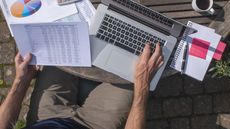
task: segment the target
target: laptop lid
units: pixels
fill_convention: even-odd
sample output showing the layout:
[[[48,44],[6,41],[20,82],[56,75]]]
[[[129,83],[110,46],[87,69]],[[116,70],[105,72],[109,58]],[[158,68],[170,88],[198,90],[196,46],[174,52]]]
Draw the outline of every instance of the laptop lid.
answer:
[[[188,28],[195,31],[191,31],[192,33],[196,32],[196,30],[185,25],[177,21],[167,17],[158,12],[138,3],[131,0],[102,0],[102,3],[108,6],[108,9],[110,9],[126,16],[154,29],[166,35],[170,35],[176,37],[176,38],[180,38],[184,35],[183,34],[187,27]]]

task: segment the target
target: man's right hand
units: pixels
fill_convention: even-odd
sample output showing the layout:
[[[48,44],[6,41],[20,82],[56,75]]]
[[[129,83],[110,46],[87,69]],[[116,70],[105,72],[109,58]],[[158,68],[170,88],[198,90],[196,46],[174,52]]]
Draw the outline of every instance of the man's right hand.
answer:
[[[15,58],[16,75],[15,80],[26,81],[30,82],[36,74],[37,71],[36,66],[33,66],[29,65],[29,63],[32,59],[32,54],[30,54],[30,53],[25,56],[25,58],[24,58],[18,53],[16,57]]]
[[[150,45],[151,44],[147,43],[142,54],[139,59],[136,66],[135,81],[135,92],[136,94],[140,92],[142,95],[142,92],[149,92],[149,86],[152,79],[155,73],[161,66],[164,63],[163,60],[162,50],[159,44],[159,42],[156,46],[155,52],[151,55],[151,52]]]

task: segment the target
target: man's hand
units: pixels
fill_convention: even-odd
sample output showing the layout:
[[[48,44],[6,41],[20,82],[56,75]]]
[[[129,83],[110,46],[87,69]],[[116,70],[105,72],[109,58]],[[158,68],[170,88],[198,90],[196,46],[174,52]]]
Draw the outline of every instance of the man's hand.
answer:
[[[1,106],[0,107],[0,129],[13,129],[14,125],[18,118],[20,111],[23,99],[26,93],[29,86],[31,80],[32,80],[36,73],[36,69],[35,66],[29,66],[29,62],[31,61],[32,57],[32,55],[30,54],[26,55],[26,56],[23,60],[23,57],[19,54],[16,55],[15,59],[16,75],[15,80],[10,91],[9,92],[5,100]]]
[[[125,128],[126,129],[143,129],[145,128],[146,118],[146,112],[147,104],[149,89],[150,81],[151,81],[154,74],[163,63],[163,59],[162,50],[159,44],[157,44],[155,51],[151,56],[151,53],[150,44],[148,43],[145,47],[145,48],[138,62],[137,63],[135,77],[134,97],[133,102]]]
[[[142,92],[141,95],[143,92],[141,91],[148,92],[149,90],[149,86],[152,79],[155,73],[161,66],[164,63],[163,60],[162,50],[159,44],[159,42],[156,46],[155,52],[151,55],[151,52],[150,45],[151,44],[147,43],[143,52],[139,59],[136,66],[135,81],[135,91],[138,92]]]
[[[30,82],[34,77],[36,75],[37,69],[36,71],[36,66],[30,66],[29,63],[30,62],[32,58],[32,54],[28,54],[24,57],[26,58],[24,58],[18,53],[16,57],[15,58],[16,75],[15,80],[26,81]]]

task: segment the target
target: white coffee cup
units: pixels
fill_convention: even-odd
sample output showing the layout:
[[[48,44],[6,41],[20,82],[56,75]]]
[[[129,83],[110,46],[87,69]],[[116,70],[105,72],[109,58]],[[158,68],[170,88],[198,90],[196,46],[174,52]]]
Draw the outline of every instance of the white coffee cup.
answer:
[[[216,12],[215,11],[213,8],[213,4],[214,4],[213,0],[193,0],[192,2],[192,6],[195,11],[200,12],[206,12],[212,15]]]

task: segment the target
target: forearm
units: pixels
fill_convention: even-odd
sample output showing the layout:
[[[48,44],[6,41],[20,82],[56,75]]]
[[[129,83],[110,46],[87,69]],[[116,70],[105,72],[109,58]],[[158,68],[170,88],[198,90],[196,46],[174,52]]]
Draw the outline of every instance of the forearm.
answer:
[[[26,81],[18,80],[16,79],[13,84],[11,89],[8,94],[5,100],[1,106],[0,109],[0,129],[9,129],[13,127],[18,118],[20,111],[22,102],[28,88],[29,82],[30,81]]]
[[[146,118],[146,112],[148,97],[148,89],[142,89],[144,90],[139,90],[137,94],[137,90],[136,92],[135,90],[133,103],[127,120],[127,122],[125,128],[126,129],[143,129],[145,128]],[[138,85],[137,83],[134,85]],[[140,92],[141,91],[143,92]]]

